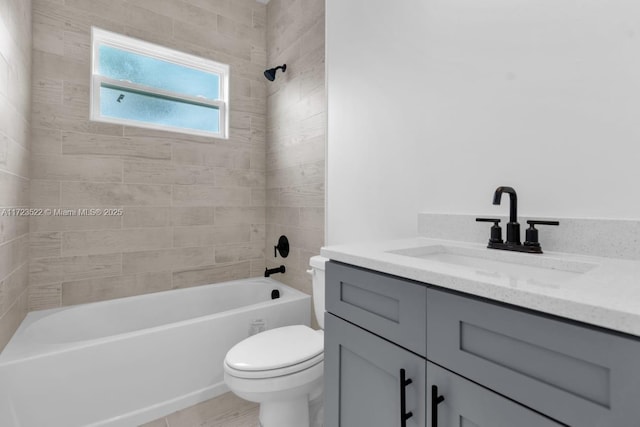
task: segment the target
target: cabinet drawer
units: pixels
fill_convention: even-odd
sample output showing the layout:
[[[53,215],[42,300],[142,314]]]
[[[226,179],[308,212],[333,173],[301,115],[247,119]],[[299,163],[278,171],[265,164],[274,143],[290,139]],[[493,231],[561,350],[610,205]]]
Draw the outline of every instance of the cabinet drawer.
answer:
[[[640,341],[499,304],[429,288],[427,298],[427,358],[461,375],[571,426],[590,427],[640,427]]]
[[[420,355],[425,356],[426,352],[426,286],[392,276],[331,261],[326,266],[326,310],[332,313]]]

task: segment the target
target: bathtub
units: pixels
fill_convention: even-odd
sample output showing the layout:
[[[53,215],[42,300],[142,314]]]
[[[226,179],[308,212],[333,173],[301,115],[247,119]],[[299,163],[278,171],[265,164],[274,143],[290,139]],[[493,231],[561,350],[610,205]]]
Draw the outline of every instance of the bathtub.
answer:
[[[268,278],[254,278],[222,283],[29,313],[0,356],[0,427],[136,426],[228,391],[223,381],[223,362],[225,354],[233,345],[262,328],[268,329],[293,324],[310,324],[310,296]],[[273,289],[279,290],[280,298],[272,299]]]

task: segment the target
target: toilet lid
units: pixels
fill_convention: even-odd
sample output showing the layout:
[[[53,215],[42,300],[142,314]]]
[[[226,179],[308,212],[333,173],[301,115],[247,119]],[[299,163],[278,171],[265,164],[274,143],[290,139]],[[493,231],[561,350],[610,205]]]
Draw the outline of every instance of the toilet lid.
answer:
[[[252,336],[235,345],[226,355],[225,362],[232,369],[239,371],[258,371],[275,370],[302,363],[323,353],[324,343],[323,335],[305,325],[293,325],[269,330]]]

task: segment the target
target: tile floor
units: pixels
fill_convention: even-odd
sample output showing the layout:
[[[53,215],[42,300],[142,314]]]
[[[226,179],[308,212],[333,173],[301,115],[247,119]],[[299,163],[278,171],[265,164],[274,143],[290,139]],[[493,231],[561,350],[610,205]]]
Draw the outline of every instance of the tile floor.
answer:
[[[258,418],[259,410],[259,405],[255,403],[246,401],[237,397],[233,393],[229,392],[217,397],[185,409],[175,412],[164,417],[145,424],[139,427],[259,427],[259,422]]]
[[[139,427],[259,427],[259,405],[255,403],[246,401],[229,392],[215,398],[173,413],[164,417],[145,424]],[[324,406],[323,397],[312,400],[310,407],[310,414],[312,427],[324,427]]]

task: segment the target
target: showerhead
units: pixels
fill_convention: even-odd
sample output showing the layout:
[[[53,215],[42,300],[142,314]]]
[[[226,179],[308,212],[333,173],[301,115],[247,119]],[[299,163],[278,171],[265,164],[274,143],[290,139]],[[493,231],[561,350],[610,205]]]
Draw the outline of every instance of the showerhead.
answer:
[[[266,70],[264,72],[265,77],[270,81],[274,81],[276,69],[274,68]]]
[[[281,66],[276,67],[264,71],[264,75],[269,81],[273,81],[275,80],[276,72],[279,68],[280,69],[284,72],[285,72],[287,67],[285,63]]]

